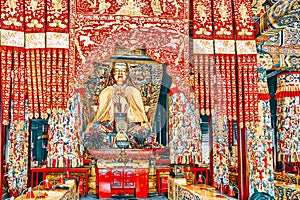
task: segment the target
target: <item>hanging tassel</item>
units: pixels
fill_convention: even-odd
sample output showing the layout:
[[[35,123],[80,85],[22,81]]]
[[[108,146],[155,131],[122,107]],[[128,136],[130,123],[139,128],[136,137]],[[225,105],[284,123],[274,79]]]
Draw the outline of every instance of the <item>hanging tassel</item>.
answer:
[[[233,100],[232,91],[232,83],[234,80],[232,79],[231,70],[231,63],[229,57],[229,55],[226,55],[225,59],[225,63],[226,69],[225,67],[226,73],[225,71],[226,77],[226,83],[227,99],[228,103],[227,104],[228,113],[227,115],[229,120],[231,120],[233,119],[232,106],[232,98]]]
[[[221,114],[221,107],[220,109],[222,95],[221,92],[222,89],[221,88],[222,86],[220,82],[221,80],[220,63],[219,55],[218,57],[216,54],[216,73],[215,77],[216,75],[215,81],[216,79],[215,87],[215,91],[214,104],[214,108],[216,111],[216,116],[220,116]]]
[[[69,97],[70,97],[69,94],[69,86],[70,88],[69,83],[70,78],[69,75],[70,70],[69,67],[69,51],[68,49],[64,49],[64,76],[63,81],[64,79],[63,86],[63,91],[64,89],[63,96],[64,94],[63,99],[63,109],[67,109],[67,105]]]
[[[57,75],[57,105],[60,113],[61,112],[63,111],[63,49],[57,49],[57,70],[58,68]]]
[[[209,55],[209,81],[210,95],[209,97],[210,101],[209,110],[210,108],[210,113],[213,113],[214,111],[213,104],[215,96],[215,92],[214,79],[215,73],[214,75],[215,69],[214,57],[213,55]]]
[[[46,111],[49,115],[52,111],[52,96],[54,96],[54,92],[52,95],[52,71],[56,68],[52,69],[52,52],[50,48],[47,48],[46,51],[46,91],[45,96],[46,106]]]
[[[28,107],[28,118],[31,119],[32,119],[34,115],[33,112],[34,108],[33,107],[33,85],[31,65],[31,54],[29,49],[27,49],[25,50],[26,62],[26,66],[27,84],[27,89]]]
[[[10,90],[10,83],[9,85],[10,74],[7,63],[7,57],[8,49],[4,46],[3,45],[1,52],[1,74],[2,78],[1,79],[1,84],[2,90],[1,88],[2,94],[1,93],[2,101],[2,124],[4,125],[8,125],[9,121],[9,110],[10,96],[9,98]]]
[[[19,81],[20,76],[19,61],[19,53],[18,48],[13,48],[13,61],[14,59],[12,72],[13,74],[13,83],[12,81],[13,88],[12,92],[13,108],[13,117],[14,115],[13,121],[14,125],[16,128],[16,130],[20,130],[19,121],[19,97],[20,93],[19,90],[20,86]]]
[[[42,119],[46,119],[48,118],[46,102],[47,92],[47,77],[46,58],[45,49],[43,48],[40,49],[41,61],[41,67],[40,65],[41,71],[41,82],[42,88],[41,92],[43,96],[40,103],[41,105],[41,117]]]
[[[254,110],[252,114],[253,116],[253,120],[254,122],[258,122],[259,121],[258,104],[258,75],[257,68],[258,70],[257,63],[257,57],[256,55],[252,55],[251,60],[252,69],[253,73],[253,83],[252,88],[253,94],[252,100],[253,98],[253,108]]]
[[[19,62],[20,70],[20,76],[19,80],[20,82],[20,86],[19,93],[20,91],[19,98],[19,119],[22,127],[23,126],[25,125],[25,98],[26,100],[25,93],[26,93],[25,90],[26,69],[25,68],[25,53],[24,48],[19,48],[20,54]]]
[[[228,97],[227,93],[228,89],[227,82],[226,73],[225,56],[226,55],[220,55],[220,69],[222,80],[221,78],[222,84],[222,93],[223,97],[222,101],[223,117],[224,115],[227,119],[228,117]]]
[[[204,80],[205,88],[205,113],[206,115],[210,115],[210,72],[209,68],[210,66],[209,59],[209,55],[205,54],[203,57],[204,65],[203,70],[204,68],[204,78],[205,82]]]
[[[240,128],[243,128],[244,126],[244,110],[243,93],[243,80],[244,82],[243,75],[243,63],[242,65],[243,59],[241,55],[238,55],[238,78],[237,84],[238,82],[238,103],[237,101],[238,108],[238,112],[237,112],[239,116],[238,117]]]
[[[39,110],[38,90],[38,85],[37,74],[36,63],[35,50],[33,49],[30,50],[31,60],[32,79],[33,93],[33,98],[34,118],[39,118],[40,111]]]
[[[230,68],[231,86],[231,93],[232,111],[232,118],[233,120],[237,120],[237,97],[236,84],[237,80],[236,80],[235,57],[234,55],[229,55]]]
[[[45,109],[44,108],[44,103],[43,96],[44,98],[43,89],[43,85],[42,74],[41,57],[41,53],[40,49],[36,49],[35,51],[36,63],[36,73],[37,89],[38,99],[37,97],[39,108],[39,115],[42,119],[44,117],[43,114]]]
[[[199,97],[200,99],[199,90],[200,90],[199,87],[199,69],[198,56],[196,55],[194,55],[194,83],[195,99],[195,106],[198,110],[199,106]]]
[[[57,57],[57,49],[52,49],[52,75],[51,92],[51,108],[52,112],[54,110],[58,111],[58,97],[58,74]]]
[[[6,76],[6,81],[3,83],[5,84],[4,87],[2,99],[3,103],[3,108],[2,106],[3,112],[3,117],[2,115],[3,121],[1,122],[5,125],[8,125],[9,123],[10,104],[11,98],[10,96],[11,92],[12,74],[12,62],[13,58],[12,55],[13,55],[12,51],[12,47],[6,47],[6,50],[3,46],[2,52],[3,50],[6,55],[6,62],[5,66],[3,62],[2,61],[2,66],[6,67],[6,73],[5,78]]]
[[[200,111],[201,115],[205,115],[205,100],[206,102],[205,95],[205,87],[204,72],[204,68],[203,55],[198,55],[199,63],[198,61],[199,65],[199,86],[200,92],[199,90],[200,100]]]

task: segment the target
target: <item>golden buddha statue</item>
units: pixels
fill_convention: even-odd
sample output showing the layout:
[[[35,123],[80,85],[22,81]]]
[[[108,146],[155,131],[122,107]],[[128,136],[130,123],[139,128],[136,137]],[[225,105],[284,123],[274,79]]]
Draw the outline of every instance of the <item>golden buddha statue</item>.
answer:
[[[111,133],[116,131],[115,128],[112,129],[117,122],[121,120],[126,121],[129,125],[129,129],[131,123],[142,126],[149,130],[150,129],[148,119],[146,115],[140,91],[136,88],[134,86],[128,85],[129,67],[127,63],[116,62],[112,64],[111,75],[112,81],[112,85],[109,85],[103,89],[99,95],[98,100],[98,106],[95,118],[88,126],[88,127],[96,122],[100,122],[101,126],[99,131],[104,132]]]

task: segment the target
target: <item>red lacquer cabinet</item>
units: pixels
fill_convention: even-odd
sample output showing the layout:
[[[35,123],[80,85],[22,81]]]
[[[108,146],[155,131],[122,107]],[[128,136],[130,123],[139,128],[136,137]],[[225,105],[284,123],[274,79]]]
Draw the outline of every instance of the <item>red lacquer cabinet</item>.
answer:
[[[149,169],[147,168],[96,168],[96,183],[97,188],[96,191],[99,198],[111,198],[111,196],[116,195],[128,194],[133,195],[137,198],[147,198],[149,189]]]

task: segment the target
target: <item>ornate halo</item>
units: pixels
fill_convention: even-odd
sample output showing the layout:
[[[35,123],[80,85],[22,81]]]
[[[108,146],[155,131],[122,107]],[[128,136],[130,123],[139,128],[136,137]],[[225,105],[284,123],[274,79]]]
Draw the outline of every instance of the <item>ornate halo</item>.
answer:
[[[117,122],[116,125],[116,131],[119,132],[119,131],[124,130],[126,133],[127,131],[128,125],[126,121],[122,120],[121,120]]]

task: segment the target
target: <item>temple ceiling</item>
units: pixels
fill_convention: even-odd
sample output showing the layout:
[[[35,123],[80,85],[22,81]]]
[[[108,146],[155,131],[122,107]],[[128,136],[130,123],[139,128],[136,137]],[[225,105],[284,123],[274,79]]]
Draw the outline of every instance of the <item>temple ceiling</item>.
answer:
[[[272,65],[270,70],[276,70],[299,71],[300,69],[300,7],[300,0],[253,0],[253,5],[252,3],[255,24],[257,31],[257,36],[256,40],[258,53],[263,57],[267,57],[266,56],[272,60]]]

